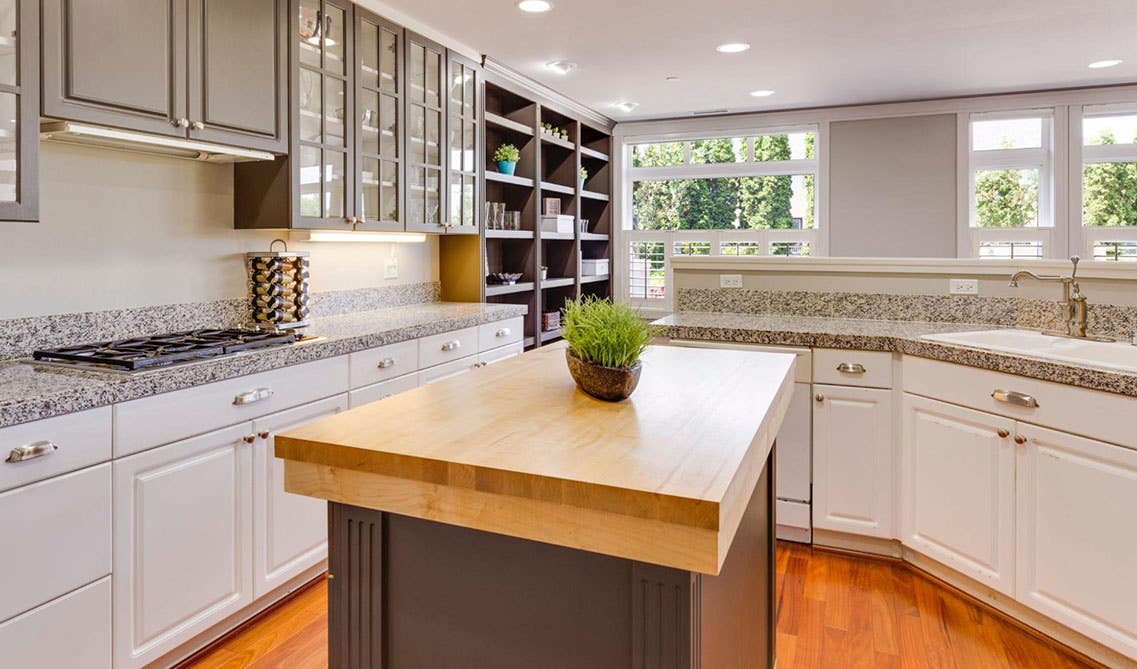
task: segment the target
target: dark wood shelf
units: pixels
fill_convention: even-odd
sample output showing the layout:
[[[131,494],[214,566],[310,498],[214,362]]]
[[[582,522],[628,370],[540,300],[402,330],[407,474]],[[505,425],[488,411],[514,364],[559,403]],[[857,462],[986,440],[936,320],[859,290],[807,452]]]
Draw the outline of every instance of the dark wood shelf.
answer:
[[[540,185],[541,189],[547,191],[559,193],[567,195],[575,195],[576,193],[574,188],[550,182],[542,181]],[[608,199],[606,195],[604,199]]]
[[[534,337],[525,337],[523,341],[523,347],[527,349],[533,347],[536,341]]]
[[[606,162],[610,160],[609,155],[605,153],[582,146],[580,149],[582,156]]]
[[[487,111],[484,114],[484,120],[488,123],[515,133],[531,137],[534,135],[534,128],[491,112]]]
[[[558,328],[553,330],[542,332],[540,334],[541,341],[544,343],[561,337],[562,335],[562,328]]]
[[[533,290],[535,285],[533,282],[518,282],[517,284],[509,285],[491,285],[487,284],[486,289],[486,296],[492,296],[519,293]]]
[[[605,234],[586,232],[582,232],[580,235],[580,239],[583,241],[609,241],[609,235]]]
[[[485,231],[485,235],[487,239],[534,239],[534,232],[530,230],[500,230],[494,229]]]
[[[596,282],[607,281],[609,277],[608,273],[603,275],[598,275],[582,276],[580,279],[582,283],[592,283]]]
[[[572,142],[547,135],[542,132],[540,138],[543,143],[554,145],[570,151],[575,151],[577,145]]]
[[[495,171],[491,171],[487,169],[485,175],[486,180],[522,187],[532,188],[534,184],[533,180],[528,178],[514,175],[508,175]]]
[[[576,277],[559,277],[557,278],[551,278],[541,281],[541,289],[548,289],[575,285]]]
[[[609,195],[602,193],[592,191],[582,190],[580,194],[584,198],[596,200],[601,201],[609,201]]]

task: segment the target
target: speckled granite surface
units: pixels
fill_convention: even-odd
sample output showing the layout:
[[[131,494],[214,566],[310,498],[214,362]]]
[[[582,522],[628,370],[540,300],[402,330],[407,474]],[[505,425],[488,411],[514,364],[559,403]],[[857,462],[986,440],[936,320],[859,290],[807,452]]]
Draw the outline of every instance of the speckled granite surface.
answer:
[[[170,368],[131,375],[108,372],[93,372],[14,361],[0,363],[0,427],[82,410],[329,357],[518,316],[526,313],[527,307],[521,305],[435,302],[316,318],[304,334],[323,338],[281,348],[249,352]]]
[[[733,313],[682,312],[654,321],[663,328],[663,336],[674,338],[860,350],[891,351],[1061,383],[1137,397],[1137,374],[1058,363],[1037,358],[945,344],[922,339],[922,335],[998,328],[989,324],[874,320],[812,316]]]

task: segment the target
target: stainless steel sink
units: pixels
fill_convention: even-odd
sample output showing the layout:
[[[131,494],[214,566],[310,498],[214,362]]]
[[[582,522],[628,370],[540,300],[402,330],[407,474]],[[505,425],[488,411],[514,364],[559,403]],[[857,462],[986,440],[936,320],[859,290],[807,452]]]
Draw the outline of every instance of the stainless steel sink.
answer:
[[[1119,342],[1106,342],[1062,337],[1026,330],[1007,329],[923,335],[926,340],[999,352],[1025,355],[1070,364],[1081,365],[1137,373],[1137,346]]]

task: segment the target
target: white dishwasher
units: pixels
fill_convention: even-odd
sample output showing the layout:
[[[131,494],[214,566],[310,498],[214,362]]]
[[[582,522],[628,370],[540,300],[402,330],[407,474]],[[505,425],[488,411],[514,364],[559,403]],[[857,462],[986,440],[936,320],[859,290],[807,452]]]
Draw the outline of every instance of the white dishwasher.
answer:
[[[788,353],[796,355],[794,395],[777,438],[776,465],[776,505],[777,538],[811,544],[812,403],[811,399],[812,353],[808,348],[759,345],[753,344],[677,339],[670,339],[670,345],[687,347],[744,350],[765,352]]]

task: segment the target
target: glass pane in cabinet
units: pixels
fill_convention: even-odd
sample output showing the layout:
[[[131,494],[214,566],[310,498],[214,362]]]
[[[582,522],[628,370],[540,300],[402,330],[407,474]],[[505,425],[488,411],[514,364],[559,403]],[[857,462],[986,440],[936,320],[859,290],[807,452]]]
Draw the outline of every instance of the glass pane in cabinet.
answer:
[[[453,113],[459,113],[462,108],[464,88],[464,80],[470,76],[470,75],[465,65],[458,63],[453,63],[450,74],[451,78],[450,85],[450,101]]]
[[[323,44],[326,56],[325,61],[325,69],[341,74],[345,74],[346,63],[344,58],[345,48],[345,12],[341,9],[329,4],[325,5],[327,15],[324,20]]]
[[[316,148],[305,146],[301,146],[299,150],[300,215],[306,217],[321,217],[321,182],[320,173],[321,169],[320,150]]]
[[[472,69],[466,68],[466,73],[463,79],[463,103],[462,114],[469,118],[475,117],[475,79],[476,75]]]
[[[346,104],[345,91],[345,81],[325,76],[324,81],[325,98],[326,136],[325,143],[343,147],[345,141],[345,108]]]
[[[390,161],[382,161],[380,219],[387,221],[399,221],[398,191],[398,164]]]
[[[455,173],[451,173],[449,185],[449,222],[453,225],[461,225],[462,217],[462,188],[461,177]]]
[[[18,155],[18,145],[19,127],[17,105],[17,95],[10,93],[0,93],[0,201],[13,202],[17,200],[17,182],[19,166]]]
[[[363,152],[374,154],[379,152],[379,132],[381,117],[379,106],[379,93],[363,89],[361,97],[357,101],[361,122],[362,135],[361,140]]]
[[[321,67],[320,48],[321,37],[323,30],[321,26],[322,20],[319,0],[301,0],[299,7],[299,57],[302,64],[309,65],[317,68]]]
[[[397,93],[399,56],[398,47],[398,37],[394,32],[383,29],[380,34],[381,42],[379,88],[384,92]]]
[[[448,129],[449,138],[448,140],[449,162],[449,168],[453,170],[461,170],[463,165],[462,156],[462,149],[463,145],[462,136],[463,125],[460,118],[452,116],[449,118]]]
[[[425,168],[417,167],[413,167],[408,170],[408,178],[407,211],[408,219],[411,223],[422,224],[424,220],[423,210],[424,206],[425,198],[424,186],[426,178],[425,173]]]
[[[298,82],[300,141],[322,142],[321,121],[321,78],[319,74],[301,67]]]
[[[462,225],[472,226],[476,225],[475,215],[476,211],[476,178],[471,176],[463,176],[462,181],[463,185],[462,190],[463,212]]]
[[[442,135],[441,132],[441,114],[437,111],[427,109],[425,112],[425,130],[426,156],[425,161],[427,164],[441,166],[440,144]]]
[[[440,53],[428,50],[426,53],[426,103],[431,106],[436,107],[441,107],[442,93],[440,89],[443,64],[442,63],[442,58]]]
[[[398,134],[399,130],[398,109],[398,99],[388,95],[381,95],[380,123],[379,152],[386,157],[398,157]]]
[[[426,53],[424,47],[412,44],[410,50],[409,94],[411,101],[422,103],[426,102],[425,89],[425,65]]]
[[[426,160],[425,133],[425,113],[423,108],[418,106],[412,105],[410,108],[410,142],[409,151],[411,160],[423,164]]]
[[[425,193],[424,220],[427,225],[438,225],[440,222],[440,199],[441,175],[440,171],[429,168],[425,170],[425,177],[426,181],[424,185]]]
[[[325,201],[324,216],[330,218],[344,217],[346,195],[344,173],[344,154],[337,151],[324,151],[324,164],[322,170],[325,183]]]
[[[476,124],[472,122],[464,123],[465,129],[463,133],[462,167],[461,169],[466,172],[476,172],[475,157],[476,131]]]
[[[360,54],[361,84],[366,87],[379,88],[379,26],[363,20],[360,24],[360,40],[358,47]]]
[[[361,197],[362,217],[368,220],[374,220],[379,218],[380,177],[379,170],[379,160],[368,158],[363,160],[363,170],[361,176],[362,195]]]
[[[18,36],[17,25],[18,13],[16,0],[7,0],[0,3],[0,84],[13,85],[18,85],[17,65]],[[13,117],[5,115],[5,120]]]

